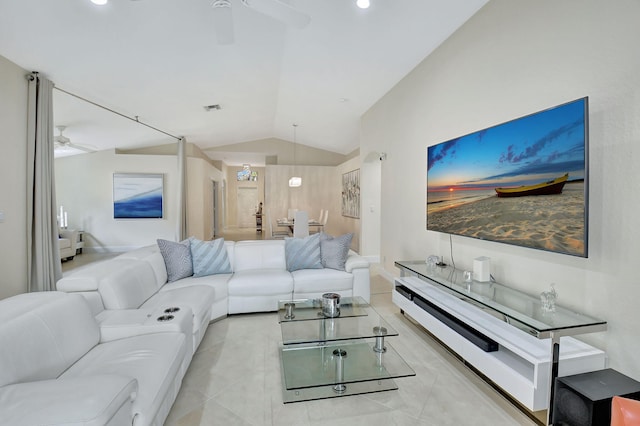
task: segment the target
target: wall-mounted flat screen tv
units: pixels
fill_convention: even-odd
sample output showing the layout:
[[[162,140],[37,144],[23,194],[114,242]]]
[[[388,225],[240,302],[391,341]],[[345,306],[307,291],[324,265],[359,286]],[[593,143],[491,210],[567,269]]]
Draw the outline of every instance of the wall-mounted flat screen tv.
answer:
[[[427,152],[427,181],[426,212],[428,230],[584,257],[588,256],[588,98],[585,97],[428,147]]]

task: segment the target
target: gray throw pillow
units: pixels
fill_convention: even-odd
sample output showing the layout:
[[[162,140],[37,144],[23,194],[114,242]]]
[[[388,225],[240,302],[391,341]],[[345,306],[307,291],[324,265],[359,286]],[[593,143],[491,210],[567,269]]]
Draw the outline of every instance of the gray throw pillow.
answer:
[[[320,242],[321,260],[323,267],[344,271],[347,258],[353,235],[351,232],[338,237],[333,237],[325,233],[321,233]]]
[[[157,243],[163,256],[168,277],[168,282],[172,282],[184,278],[188,277],[193,275],[193,267],[189,240],[185,240],[180,242],[175,242],[161,239],[157,239]]]
[[[302,238],[295,238],[285,237],[285,250],[287,270],[291,272],[296,270],[305,269],[322,269],[320,249],[320,238],[319,234],[315,234]]]
[[[232,273],[231,268],[223,237],[212,241],[203,241],[190,236],[189,240],[193,266],[193,273],[194,277],[200,277],[210,275]]]

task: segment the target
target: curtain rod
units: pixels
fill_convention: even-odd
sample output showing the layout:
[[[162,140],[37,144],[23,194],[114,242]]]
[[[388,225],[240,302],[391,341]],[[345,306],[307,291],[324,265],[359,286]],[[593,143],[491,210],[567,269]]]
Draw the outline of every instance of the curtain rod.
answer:
[[[139,120],[137,115],[133,118],[109,108],[99,104],[75,94],[62,89],[58,87],[54,86],[54,89],[81,100],[98,107],[120,116],[152,129],[156,131],[171,137],[180,141],[182,138],[171,134],[162,130],[145,123]]]

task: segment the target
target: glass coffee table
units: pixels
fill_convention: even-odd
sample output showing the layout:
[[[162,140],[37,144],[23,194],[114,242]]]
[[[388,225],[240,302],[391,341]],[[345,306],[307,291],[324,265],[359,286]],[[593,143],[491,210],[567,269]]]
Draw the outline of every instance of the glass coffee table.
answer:
[[[339,315],[332,317],[324,317],[321,299],[289,300],[279,302],[278,314],[283,339],[280,353],[284,403],[321,399],[399,389],[393,379],[415,375],[415,373],[385,339],[399,334],[360,297],[350,298],[340,298]]]

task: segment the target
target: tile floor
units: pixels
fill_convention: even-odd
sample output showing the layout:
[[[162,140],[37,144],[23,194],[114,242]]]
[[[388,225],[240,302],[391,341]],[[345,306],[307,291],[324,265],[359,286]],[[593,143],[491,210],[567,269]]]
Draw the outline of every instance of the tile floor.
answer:
[[[211,323],[184,379],[181,390],[165,424],[169,426],[220,425],[319,425],[431,425],[535,425],[535,423],[426,334],[401,315],[391,300],[391,284],[375,274],[372,278],[372,306],[399,332],[399,336],[387,340],[417,373],[415,377],[396,379],[399,390],[363,395],[287,404],[282,403],[280,366],[278,349],[281,341],[280,328],[275,313],[236,315]]]

